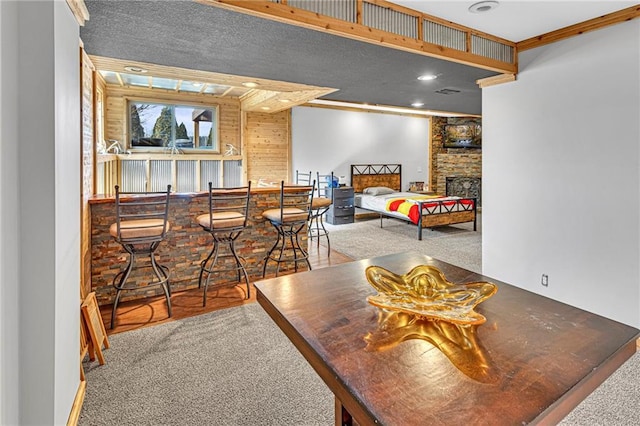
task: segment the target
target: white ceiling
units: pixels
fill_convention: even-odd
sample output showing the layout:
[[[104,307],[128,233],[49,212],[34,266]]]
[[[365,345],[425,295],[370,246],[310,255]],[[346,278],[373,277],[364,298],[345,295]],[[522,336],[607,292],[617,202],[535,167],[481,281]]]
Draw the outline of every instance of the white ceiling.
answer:
[[[638,4],[638,1],[586,1],[582,0],[558,1],[543,1],[499,0],[499,6],[493,10],[485,13],[472,13],[468,11],[469,6],[481,0],[454,0],[450,1],[426,0],[391,0],[391,2],[431,15],[441,18],[496,36],[512,41],[517,42],[613,12]]]

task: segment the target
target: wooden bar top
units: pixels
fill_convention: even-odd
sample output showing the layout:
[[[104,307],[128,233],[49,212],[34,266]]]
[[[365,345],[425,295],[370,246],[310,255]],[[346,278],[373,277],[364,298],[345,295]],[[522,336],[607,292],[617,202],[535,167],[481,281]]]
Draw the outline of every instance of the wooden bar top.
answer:
[[[556,424],[635,352],[639,331],[631,327],[417,253],[411,252],[385,256],[256,282],[258,301],[315,369],[345,408],[359,424],[412,425],[489,425]],[[488,319],[485,324],[465,328],[440,321],[419,325],[383,315],[381,310],[368,303],[366,297],[377,293],[366,281],[364,270],[371,265],[381,266],[401,275],[420,264],[433,265],[443,271],[448,280],[457,283],[489,281],[499,286],[496,294],[476,307],[476,311]]]
[[[208,191],[192,192],[173,192],[170,194],[170,198],[175,199],[181,198],[182,199],[187,199],[204,197],[208,197],[209,192]],[[251,191],[251,195],[260,194],[280,194],[280,185],[275,186],[252,186]],[[88,201],[90,204],[111,203],[115,203],[115,195],[98,194],[91,197]],[[285,192],[289,191],[293,191],[293,189],[285,189]],[[287,185],[293,185],[295,184],[287,183]],[[302,187],[306,185],[298,185]],[[164,189],[166,190],[166,185]]]

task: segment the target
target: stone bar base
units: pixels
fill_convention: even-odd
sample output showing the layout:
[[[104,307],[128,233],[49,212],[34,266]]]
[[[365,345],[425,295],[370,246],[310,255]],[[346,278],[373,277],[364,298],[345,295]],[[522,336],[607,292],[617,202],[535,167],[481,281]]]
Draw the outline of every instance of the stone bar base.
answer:
[[[211,235],[203,230],[195,221],[195,217],[208,211],[208,193],[171,194],[169,213],[170,230],[165,241],[161,243],[155,255],[159,263],[169,268],[171,289],[175,291],[197,288],[201,262],[206,258],[210,251],[213,243]],[[116,221],[114,197],[96,197],[90,200],[91,210],[91,266],[92,288],[100,305],[112,303],[116,293],[111,283],[116,274],[126,266],[128,253],[109,235],[109,227]],[[261,217],[262,211],[279,206],[279,188],[252,188],[247,227],[236,241],[236,249],[239,255],[246,260],[246,268],[251,282],[262,277],[263,260],[267,252],[277,240],[277,233],[272,225]],[[138,288],[122,292],[121,300],[132,300],[163,294],[160,286],[145,287],[148,280],[153,274],[149,268],[140,267],[150,263],[144,257],[139,259],[138,268],[132,272],[127,283],[135,283]],[[232,285],[238,281],[235,271],[224,274],[216,274],[212,276],[209,291],[213,291],[211,287],[226,283]],[[300,244],[306,248],[307,242],[306,228],[300,231]],[[275,263],[271,262],[268,267],[267,274],[275,270]],[[298,264],[298,270],[306,270],[308,266],[303,262]],[[293,268],[293,262],[290,263],[280,269]],[[221,254],[225,253],[225,247],[221,247]]]

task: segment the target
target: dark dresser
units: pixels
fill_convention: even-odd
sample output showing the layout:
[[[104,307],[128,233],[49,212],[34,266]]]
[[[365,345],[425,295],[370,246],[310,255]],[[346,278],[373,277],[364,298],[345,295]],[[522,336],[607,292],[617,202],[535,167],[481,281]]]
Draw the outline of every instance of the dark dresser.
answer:
[[[345,224],[354,222],[354,189],[351,187],[340,187],[338,188],[334,188],[332,192],[333,203],[326,214],[326,221],[333,225]]]

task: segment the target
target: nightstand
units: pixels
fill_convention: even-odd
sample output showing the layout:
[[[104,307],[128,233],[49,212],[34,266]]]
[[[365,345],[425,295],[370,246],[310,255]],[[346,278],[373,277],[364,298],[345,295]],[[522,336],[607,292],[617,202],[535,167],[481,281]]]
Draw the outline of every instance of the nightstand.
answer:
[[[333,225],[345,224],[354,222],[354,189],[351,187],[339,187],[337,188],[333,188],[332,193],[332,204],[326,214],[326,221]]]

